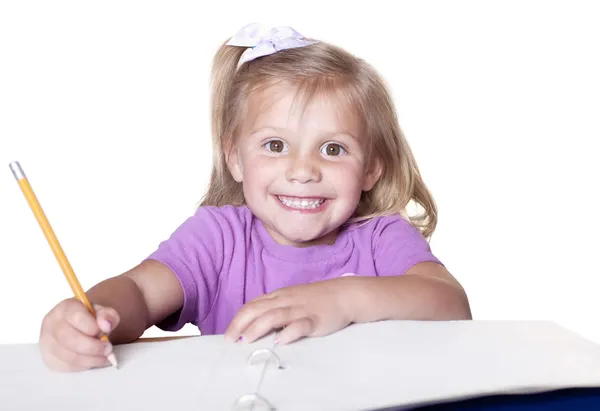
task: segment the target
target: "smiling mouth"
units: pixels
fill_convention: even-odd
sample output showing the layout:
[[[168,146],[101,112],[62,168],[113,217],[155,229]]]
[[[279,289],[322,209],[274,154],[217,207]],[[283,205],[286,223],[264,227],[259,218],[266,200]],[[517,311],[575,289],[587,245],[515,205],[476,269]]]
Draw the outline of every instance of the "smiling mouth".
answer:
[[[301,210],[310,210],[315,209],[321,206],[325,202],[326,198],[306,198],[294,197],[280,196],[276,196],[282,204],[283,203],[286,207]]]

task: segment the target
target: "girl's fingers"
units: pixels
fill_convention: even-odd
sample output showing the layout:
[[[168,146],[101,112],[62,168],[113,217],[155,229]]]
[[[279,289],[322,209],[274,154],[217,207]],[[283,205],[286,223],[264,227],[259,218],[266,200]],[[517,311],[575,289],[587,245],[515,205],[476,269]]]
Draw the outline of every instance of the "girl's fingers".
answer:
[[[93,315],[88,310],[85,305],[78,301],[70,301],[63,307],[63,317],[65,321],[77,330],[89,336],[97,336],[100,332],[100,330]]]
[[[275,341],[278,344],[287,344],[295,341],[301,338],[306,337],[311,335],[314,329],[314,324],[313,320],[309,317],[302,317],[292,322],[288,325],[280,332],[278,334]]]
[[[83,355],[94,356],[106,356],[112,352],[112,345],[99,339],[96,335],[94,337],[84,334],[67,323],[63,323],[53,332],[53,336],[57,344],[72,352]]]
[[[270,298],[254,301],[247,304],[236,313],[225,333],[225,338],[230,341],[238,341],[243,334],[246,339],[246,332],[248,327],[255,321],[269,311],[280,307],[285,302],[278,299]]]
[[[298,308],[286,306],[288,307],[278,307],[265,312],[259,317],[249,324],[246,330],[242,331],[243,341],[246,342],[252,342],[272,331],[272,330],[284,327],[301,317],[304,315]]]
[[[116,327],[119,323],[120,317],[116,310],[112,308],[98,305],[95,305],[94,308],[96,312],[96,322],[101,331],[106,334],[110,334]]]
[[[46,348],[47,352],[45,354],[44,359],[51,368],[61,371],[80,371],[107,366],[111,364],[110,363],[105,356],[84,355],[70,350],[62,346],[57,342],[53,342],[47,341]]]

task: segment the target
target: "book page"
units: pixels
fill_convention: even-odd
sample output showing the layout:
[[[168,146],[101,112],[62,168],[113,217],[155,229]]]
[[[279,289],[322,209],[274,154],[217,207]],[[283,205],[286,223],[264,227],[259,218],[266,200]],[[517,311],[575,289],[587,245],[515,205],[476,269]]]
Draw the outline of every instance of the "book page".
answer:
[[[114,347],[120,364],[119,369],[106,368],[74,373],[52,372],[45,367],[36,344],[0,346],[0,394],[3,409],[14,411],[35,409],[94,410],[120,409],[154,411],[186,409],[232,410],[236,400],[247,394],[258,393],[279,411],[364,410],[403,406],[408,407],[497,393],[525,393],[572,387],[600,386],[600,347],[551,322],[476,321],[450,322],[390,321],[355,325],[323,338],[309,338],[287,345],[273,345],[273,336],[268,336],[252,344],[225,343],[223,336],[204,336],[157,342],[141,342]],[[254,365],[248,365],[248,359],[255,350],[265,350]],[[271,349],[277,356],[270,358],[267,349]],[[243,409],[266,410],[257,406]],[[277,367],[276,359],[280,359],[282,368]]]
[[[273,346],[271,335],[251,344],[235,344],[225,342],[222,335],[185,338],[167,341],[139,342],[114,347],[120,368],[116,369],[111,367],[72,373],[52,372],[43,363],[37,344],[15,345],[0,345],[0,390],[1,408],[12,411],[29,410],[94,410],[103,411],[114,409],[155,411],[182,410],[229,410],[239,396],[255,392],[264,367],[260,362],[252,367],[246,364],[253,350]]]
[[[445,322],[390,321],[351,326],[335,334],[326,337],[305,339],[296,343],[277,347],[276,352],[286,366],[283,370],[268,369],[260,389],[277,409],[282,411],[321,410],[365,410],[396,406],[413,406],[496,393],[523,393],[570,387],[600,386],[600,346],[593,343],[551,322],[472,321],[458,322]]]

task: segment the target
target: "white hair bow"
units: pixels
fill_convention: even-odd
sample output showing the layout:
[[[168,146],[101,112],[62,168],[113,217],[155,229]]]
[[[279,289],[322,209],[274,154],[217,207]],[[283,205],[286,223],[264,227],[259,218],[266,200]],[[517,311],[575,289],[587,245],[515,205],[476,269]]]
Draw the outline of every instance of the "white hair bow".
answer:
[[[253,23],[244,27],[229,40],[226,44],[231,46],[248,47],[241,56],[238,63],[238,67],[247,62],[263,56],[269,55],[281,50],[293,48],[302,47],[316,43],[317,41],[307,39],[292,28],[287,26],[269,27],[259,24]]]

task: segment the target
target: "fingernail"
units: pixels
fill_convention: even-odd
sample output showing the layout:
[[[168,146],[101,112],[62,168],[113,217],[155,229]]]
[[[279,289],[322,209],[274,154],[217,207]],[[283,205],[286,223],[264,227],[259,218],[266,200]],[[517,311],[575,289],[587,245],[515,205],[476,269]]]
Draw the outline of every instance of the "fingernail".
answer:
[[[244,342],[245,339],[244,336],[240,336],[238,340],[240,342]]]
[[[108,333],[111,331],[112,327],[112,326],[111,322],[105,319],[104,319],[99,322],[99,326],[103,332]]]
[[[274,344],[278,344],[280,342],[280,338],[277,336],[274,340]]]

